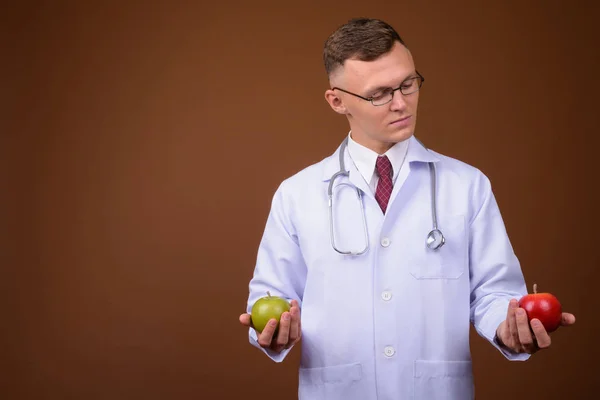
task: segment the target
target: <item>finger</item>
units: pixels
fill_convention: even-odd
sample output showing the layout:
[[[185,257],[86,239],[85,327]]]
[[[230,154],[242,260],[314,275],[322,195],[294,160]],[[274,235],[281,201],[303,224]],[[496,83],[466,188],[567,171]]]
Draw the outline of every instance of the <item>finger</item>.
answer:
[[[531,327],[535,336],[535,341],[536,339],[538,349],[544,349],[549,347],[551,343],[551,339],[549,335],[540,320],[534,318],[531,322]]]
[[[300,319],[300,313],[298,307],[292,307],[290,313],[291,315],[291,319],[288,348],[299,340],[300,334],[300,329],[299,325]]]
[[[507,320],[508,328],[510,336],[510,343],[506,345],[508,345],[518,351],[519,343],[520,343],[515,311],[518,309],[518,303],[516,299],[512,299],[509,304],[507,315]]]
[[[242,325],[249,327],[251,326],[251,315],[246,313],[240,315],[239,320]]]
[[[270,347],[272,342],[274,333],[277,326],[277,320],[273,318],[267,324],[263,330],[260,334],[258,340],[259,345],[264,348]]]
[[[534,342],[529,323],[527,315],[524,309],[518,308],[515,313],[516,315],[516,321],[518,333],[519,341],[524,351],[528,353],[532,353],[536,351],[536,346]]]
[[[291,303],[292,308],[295,309],[294,313],[296,318],[297,324],[297,334],[296,341],[297,341],[301,338],[302,334],[301,325],[301,313],[300,306],[297,300],[292,300]]]
[[[561,325],[563,326],[567,326],[572,325],[575,323],[576,319],[574,315],[569,313],[562,313]]]
[[[290,326],[291,322],[291,317],[289,312],[285,312],[281,315],[280,319],[278,332],[274,346],[274,350],[280,351],[287,346],[289,339]]]

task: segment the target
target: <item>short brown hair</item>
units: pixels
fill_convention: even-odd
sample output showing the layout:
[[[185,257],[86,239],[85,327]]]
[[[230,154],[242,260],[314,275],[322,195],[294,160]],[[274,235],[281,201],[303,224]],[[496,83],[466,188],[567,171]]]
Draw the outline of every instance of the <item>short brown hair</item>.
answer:
[[[346,60],[351,59],[357,59],[363,61],[372,61],[385,54],[391,50],[396,41],[406,46],[403,40],[393,27],[381,20],[368,18],[354,18],[341,26],[329,36],[325,43],[323,54],[323,60],[328,77],[337,68],[343,65]]]

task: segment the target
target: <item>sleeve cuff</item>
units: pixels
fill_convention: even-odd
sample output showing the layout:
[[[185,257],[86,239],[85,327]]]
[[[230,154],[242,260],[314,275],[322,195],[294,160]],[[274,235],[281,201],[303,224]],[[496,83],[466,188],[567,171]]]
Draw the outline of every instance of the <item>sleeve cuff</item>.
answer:
[[[278,353],[270,349],[266,349],[260,346],[258,342],[257,332],[253,328],[249,328],[249,342],[255,347],[260,350],[264,353],[271,359],[275,362],[279,363],[283,361],[291,350],[293,346],[288,349],[285,349]]]
[[[508,301],[498,300],[488,311],[481,321],[480,326],[476,330],[478,331],[479,335],[486,339],[490,343],[507,359],[511,361],[525,361],[529,359],[531,355],[527,353],[514,353],[500,345],[499,341],[496,334],[498,326],[505,320],[509,303]]]

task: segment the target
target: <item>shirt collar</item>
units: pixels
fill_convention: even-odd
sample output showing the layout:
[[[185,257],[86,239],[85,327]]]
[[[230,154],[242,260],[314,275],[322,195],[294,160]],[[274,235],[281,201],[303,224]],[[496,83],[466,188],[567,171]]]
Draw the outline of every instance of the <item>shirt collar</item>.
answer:
[[[376,162],[379,155],[378,153],[360,144],[353,140],[350,132],[348,139],[348,149],[350,157],[358,170],[369,185],[374,177]],[[409,139],[396,143],[384,153],[390,161],[393,169],[393,180],[395,180],[401,168],[407,154]]]
[[[428,149],[413,135],[408,140],[407,146],[408,148],[404,162],[405,164],[424,162],[437,162],[441,160],[435,151]],[[323,173],[322,177],[323,181],[329,181],[333,174],[339,171],[339,151],[341,147],[339,145],[335,152],[330,156],[323,160]],[[346,163],[346,170],[348,170],[348,163],[354,162],[349,157],[348,151],[347,150],[344,158]],[[395,168],[394,173],[396,173],[396,169],[400,168]],[[373,165],[373,171],[374,169],[374,163]]]

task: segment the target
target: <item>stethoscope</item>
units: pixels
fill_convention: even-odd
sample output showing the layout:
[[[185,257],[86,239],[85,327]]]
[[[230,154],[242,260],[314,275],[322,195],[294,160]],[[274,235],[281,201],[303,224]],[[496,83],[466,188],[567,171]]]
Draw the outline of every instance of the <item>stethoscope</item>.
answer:
[[[340,250],[336,245],[335,240],[333,214],[333,186],[335,179],[341,176],[349,176],[349,171],[345,171],[344,154],[348,141],[347,136],[342,143],[339,152],[339,160],[340,170],[331,176],[328,188],[328,198],[331,245],[336,252],[345,255],[351,255],[355,256],[364,254],[369,249],[369,239],[365,211],[363,206],[362,191],[356,186],[357,197],[362,211],[362,218],[364,231],[365,245],[363,249],[358,251],[348,251]],[[428,162],[430,174],[431,188],[431,205],[433,228],[428,234],[426,240],[427,247],[432,250],[437,250],[445,244],[445,238],[443,234],[437,227],[436,194],[436,175],[435,164],[432,162]],[[352,186],[348,183],[343,183],[338,186],[347,185]]]

